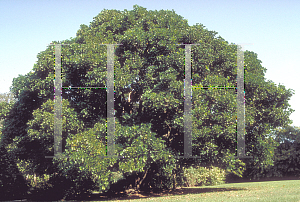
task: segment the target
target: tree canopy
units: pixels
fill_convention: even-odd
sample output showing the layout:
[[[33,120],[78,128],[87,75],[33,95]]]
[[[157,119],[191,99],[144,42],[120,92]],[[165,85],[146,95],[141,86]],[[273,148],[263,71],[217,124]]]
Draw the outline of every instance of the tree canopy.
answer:
[[[183,153],[184,127],[183,122],[184,104],[185,52],[184,47],[176,44],[201,44],[192,47],[191,61],[192,65],[192,86],[236,86],[237,64],[237,46],[226,41],[214,31],[209,31],[201,24],[189,26],[186,19],[172,11],[161,10],[149,11],[145,8],[135,5],[132,11],[102,10],[89,25],[81,25],[74,39],[54,43],[72,44],[62,46],[62,86],[91,87],[106,87],[107,61],[106,46],[100,44],[122,44],[115,47],[114,68],[114,99],[116,129],[115,133],[116,155],[123,158],[102,158],[105,154],[107,89],[63,89],[62,97],[63,133],[64,158],[45,160],[43,157],[53,152],[53,122],[54,54],[55,46],[49,46],[37,55],[38,61],[33,67],[33,71],[14,79],[11,90],[17,100],[4,119],[1,143],[13,155],[16,161],[24,160],[29,161],[34,172],[53,172],[57,170],[74,181],[89,179],[95,183],[97,188],[105,190],[115,181],[113,173],[122,172],[124,178],[134,174],[135,183],[131,186],[139,187],[158,186],[163,178],[168,183],[179,165],[216,165],[230,170],[237,175],[251,177],[259,177],[262,172],[272,165],[276,141],[267,135],[278,127],[284,127],[291,123],[289,116],[293,111],[288,102],[294,91],[265,79],[265,70],[255,52],[244,51],[245,83],[245,99],[246,153],[254,159],[234,159],[236,148],[236,89],[216,89],[192,88],[192,123],[193,155],[201,157],[196,159],[175,158]],[[81,178],[73,179],[75,170]],[[173,184],[165,183],[162,187],[169,187]]]

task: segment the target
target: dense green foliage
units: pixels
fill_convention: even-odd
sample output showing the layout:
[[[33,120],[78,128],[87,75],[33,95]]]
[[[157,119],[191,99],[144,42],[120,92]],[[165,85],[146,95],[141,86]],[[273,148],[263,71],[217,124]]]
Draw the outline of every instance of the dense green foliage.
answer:
[[[206,186],[221,184],[224,183],[226,175],[225,171],[220,169],[217,167],[205,168],[207,167],[201,167],[193,168],[195,167],[191,167],[186,169],[184,167],[183,172],[184,179],[183,180],[186,186],[190,187],[197,186],[207,185]]]
[[[299,127],[288,126],[288,127],[278,129],[272,132],[272,137],[277,141],[277,146],[275,150],[274,159],[274,165],[265,172],[265,176],[278,177],[283,177],[300,176],[300,171],[299,167],[300,161],[300,131]]]
[[[21,199],[25,196],[28,189],[28,186],[23,177],[21,173],[19,173],[17,165],[9,155],[6,150],[2,145],[0,148],[0,157],[1,155],[0,164],[0,171],[1,169],[0,178],[0,192],[1,200]]]
[[[106,127],[105,122],[107,114],[106,89],[63,89],[62,98],[63,130],[63,153],[61,158],[45,159],[45,156],[53,155],[54,108],[53,95],[53,82],[54,46],[50,46],[44,51],[38,54],[38,62],[34,64],[33,71],[14,79],[11,91],[18,100],[10,107],[3,123],[1,143],[23,170],[40,175],[47,174],[51,175],[50,184],[54,185],[65,183],[64,189],[60,189],[64,197],[72,197],[78,194],[83,194],[95,189],[106,191],[122,182],[121,189],[129,188],[144,189],[155,188],[159,189],[175,187],[176,177],[185,167],[196,166],[217,166],[236,176],[259,178],[266,169],[273,165],[276,141],[267,135],[277,127],[284,127],[291,123],[289,116],[292,111],[288,102],[292,94],[292,90],[265,80],[264,75],[266,69],[261,66],[261,62],[253,52],[245,51],[246,133],[246,153],[255,157],[249,160],[234,158],[236,150],[236,95],[234,89],[193,89],[193,130],[193,154],[202,157],[197,159],[175,158],[183,153],[183,138],[184,82],[185,52],[184,47],[176,44],[202,44],[192,47],[192,72],[193,86],[235,86],[237,70],[237,47],[233,44],[229,44],[215,32],[206,30],[200,23],[190,27],[187,21],[173,11],[147,11],[144,7],[135,6],[132,11],[103,10],[89,26],[81,25],[74,39],[66,40],[61,43],[73,44],[62,48],[62,86],[95,86],[106,87],[107,59],[106,46],[98,44],[124,44],[115,47],[114,67],[115,105],[115,152],[120,158],[103,158],[106,154]],[[20,164],[23,161],[27,161],[26,168]]]

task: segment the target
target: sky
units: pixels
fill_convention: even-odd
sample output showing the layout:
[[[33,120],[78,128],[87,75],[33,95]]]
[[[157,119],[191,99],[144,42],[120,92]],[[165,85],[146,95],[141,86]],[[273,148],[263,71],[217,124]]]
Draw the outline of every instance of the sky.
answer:
[[[262,61],[262,66],[267,69],[265,76],[267,80],[271,80],[277,84],[282,84],[288,89],[293,89],[295,93],[288,102],[295,111],[290,116],[294,126],[300,126],[300,106],[297,102],[300,98],[300,87],[299,83],[300,69],[300,53],[299,49],[300,41],[300,1],[296,0],[256,0],[231,1],[223,0],[171,0],[153,0],[149,1],[143,0],[136,1],[132,0],[68,0],[0,0],[0,87],[0,93],[8,92],[14,78],[18,77],[19,74],[23,75],[31,71],[37,60],[37,54],[45,50],[52,41],[60,41],[76,37],[76,33],[81,24],[89,25],[93,20],[103,9],[132,10],[135,4],[144,7],[148,10],[173,10],[178,14],[187,19],[190,26],[199,23],[204,25],[208,30],[217,32],[223,38],[230,43],[241,44],[253,44],[244,46],[244,50],[252,51],[258,54],[258,59]]]

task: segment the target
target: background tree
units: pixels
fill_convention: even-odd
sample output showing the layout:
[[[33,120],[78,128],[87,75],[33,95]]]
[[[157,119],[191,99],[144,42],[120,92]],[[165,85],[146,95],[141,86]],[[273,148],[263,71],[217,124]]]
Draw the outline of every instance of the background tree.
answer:
[[[23,198],[26,193],[28,189],[28,185],[22,175],[19,171],[17,166],[10,155],[5,148],[3,144],[0,144],[0,154],[1,158],[0,163],[0,194],[2,200],[11,200],[17,198]],[[2,138],[2,131],[3,123],[12,107],[16,100],[14,99],[13,94],[11,92],[7,93],[0,94],[0,138]]]
[[[299,142],[300,138],[299,127],[296,127],[289,126],[282,128],[278,128],[278,129],[272,132],[272,137],[274,138],[278,145],[275,151],[274,160],[274,166],[273,166],[268,170],[267,175],[269,175],[273,177],[293,177],[297,176],[298,177],[300,173],[299,167],[300,163],[299,148]]]

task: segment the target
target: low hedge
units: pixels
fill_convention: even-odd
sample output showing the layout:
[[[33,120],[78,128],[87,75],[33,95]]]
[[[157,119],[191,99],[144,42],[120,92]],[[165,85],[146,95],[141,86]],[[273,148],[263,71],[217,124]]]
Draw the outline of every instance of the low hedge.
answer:
[[[226,175],[226,174],[225,170],[213,166],[211,167],[203,167],[197,166],[199,167],[192,167],[192,166],[188,168],[183,168],[182,177],[183,177],[182,181],[183,181],[184,186],[190,187],[197,186],[204,186],[202,185],[209,186],[214,185],[221,184],[225,183]]]

